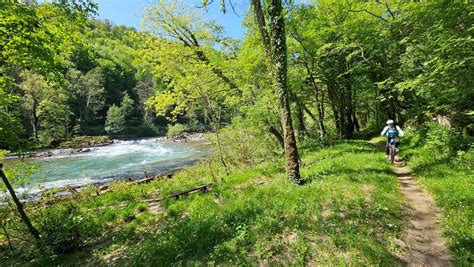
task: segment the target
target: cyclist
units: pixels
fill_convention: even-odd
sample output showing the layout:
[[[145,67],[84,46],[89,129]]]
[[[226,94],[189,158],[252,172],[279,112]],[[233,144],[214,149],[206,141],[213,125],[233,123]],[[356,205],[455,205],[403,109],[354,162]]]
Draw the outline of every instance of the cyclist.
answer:
[[[404,133],[402,130],[399,126],[395,124],[393,120],[389,119],[386,123],[387,124],[381,133],[381,136],[387,137],[386,148],[386,155],[388,158],[390,146],[390,139],[395,139],[395,151],[398,152],[398,147],[400,143],[400,137],[404,137]]]

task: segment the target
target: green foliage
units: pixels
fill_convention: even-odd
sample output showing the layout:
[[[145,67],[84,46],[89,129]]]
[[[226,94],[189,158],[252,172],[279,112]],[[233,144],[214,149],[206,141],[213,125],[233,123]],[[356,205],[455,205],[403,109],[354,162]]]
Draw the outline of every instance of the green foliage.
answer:
[[[105,136],[77,136],[70,139],[59,144],[59,147],[66,148],[79,148],[83,147],[94,146],[111,143],[111,141],[109,137]]]
[[[100,230],[100,229],[93,214],[86,213],[79,208],[76,203],[66,203],[45,210],[37,215],[35,219],[39,225],[39,230],[41,234],[41,242],[45,245],[52,249],[53,253],[64,253],[71,252],[79,248],[84,243],[86,239],[95,236]]]
[[[0,5],[1,36],[0,43],[2,43],[2,53],[0,57],[1,67],[2,74],[6,72],[13,67],[23,67],[27,66],[39,69],[43,69],[46,74],[49,71],[54,71],[57,63],[55,56],[59,56],[59,50],[62,43],[55,38],[60,34],[54,27],[48,27],[44,20],[45,11],[48,7],[41,9],[37,9],[32,6],[14,2],[2,2]]]
[[[119,108],[114,104],[110,107],[107,113],[107,117],[105,125],[105,131],[109,133],[116,133],[120,132],[125,129],[127,121],[132,113],[133,111],[133,105],[134,101],[126,93],[121,103]]]
[[[123,114],[121,109],[114,104],[108,109],[107,114],[107,118],[106,122],[105,127],[106,132],[111,133],[117,133],[121,131],[125,128],[125,124],[126,122],[124,114]]]
[[[401,148],[402,155],[434,196],[443,214],[444,230],[458,265],[472,265],[472,224],[473,114],[472,105],[473,93],[472,4],[465,2],[434,1],[410,3],[397,1],[393,2],[318,1],[313,5],[288,2],[285,14],[288,48],[288,73],[289,95],[296,118],[293,122],[300,135],[299,144],[302,149],[302,173],[307,186],[296,186],[284,180],[282,149],[279,144],[283,132],[279,118],[278,100],[271,84],[272,77],[255,21],[249,15],[244,20],[249,32],[242,41],[225,38],[221,27],[204,19],[204,10],[194,8],[184,1],[161,1],[145,10],[148,33],[84,17],[95,5],[88,1],[55,1],[51,4],[0,3],[0,148],[20,149],[30,137],[44,146],[75,134],[103,134],[104,129],[111,134],[164,133],[170,120],[167,135],[171,138],[185,131],[213,130],[210,141],[218,145],[219,158],[214,154],[207,162],[184,171],[171,180],[166,179],[139,186],[118,183],[110,185],[114,192],[93,199],[85,198],[74,204],[56,204],[47,208],[30,208],[45,235],[45,244],[57,253],[75,250],[91,239],[103,245],[96,247],[92,242],[88,262],[92,265],[111,265],[110,260],[117,258],[120,264],[150,265],[155,264],[224,264],[367,265],[397,265],[393,256],[399,252],[395,240],[403,232],[405,219],[394,173],[375,149],[361,142],[341,142],[325,147],[332,138],[364,136],[379,132],[387,116],[407,125],[407,138]],[[197,193],[177,200],[165,199],[158,204],[142,201],[162,197],[207,183],[214,183],[207,194]],[[110,142],[107,137],[77,137],[63,143],[63,147],[82,147]],[[0,209],[1,225],[18,236],[23,232],[13,227],[17,221],[7,206]],[[15,237],[14,242],[25,255],[8,254],[10,259],[29,261],[32,249]],[[12,168],[8,174],[16,184],[31,171]],[[49,265],[69,264],[53,257]],[[220,157],[229,165],[224,170]],[[99,236],[100,226],[108,230]],[[95,192],[86,190],[82,196]],[[122,257],[110,257],[114,252]]]
[[[220,141],[222,149],[223,157],[229,164],[237,167],[254,166],[261,164],[261,163],[275,160],[275,155],[282,155],[283,152],[277,141],[271,139],[266,132],[262,131],[251,122],[237,117],[230,126],[223,129],[220,133]],[[217,139],[215,134],[211,134],[208,138],[216,147]],[[216,152],[213,156],[217,156]],[[257,146],[254,144],[260,144]]]
[[[402,56],[402,63],[401,68],[404,81],[397,85],[398,89],[404,93],[408,91],[414,92],[426,102],[422,104],[427,112],[447,115],[454,123],[465,126],[467,121],[463,113],[471,111],[472,107],[471,101],[474,97],[472,86],[474,82],[472,73],[474,54],[472,49],[463,49],[473,45],[474,26],[472,22],[472,6],[466,2],[434,2],[420,7],[407,10],[409,23],[414,26],[408,41],[406,38],[406,51]],[[415,106],[423,110],[421,106]]]
[[[176,124],[168,126],[167,135],[168,138],[171,139],[172,139],[180,135],[186,131],[185,125],[177,123]]]
[[[107,108],[113,104],[118,105],[124,95],[128,95],[125,99],[125,108],[127,119],[137,116],[137,106],[141,105],[142,112],[145,100],[149,97],[154,85],[147,87],[145,94],[140,97],[134,89],[138,81],[143,82],[148,76],[136,76],[137,69],[149,73],[148,69],[143,69],[142,61],[136,59],[138,55],[136,51],[139,45],[138,39],[144,34],[138,34],[135,29],[121,26],[114,27],[108,22],[91,19],[86,17],[96,6],[89,1],[54,1],[54,3],[30,4],[12,2],[1,4],[1,13],[2,45],[0,89],[0,122],[1,147],[17,149],[26,146],[28,137],[38,141],[39,146],[55,145],[58,139],[67,138],[74,134],[103,134]],[[26,88],[29,79],[31,85],[36,85],[32,89],[18,90],[15,86]],[[146,120],[152,121],[153,112],[148,113]],[[32,100],[33,91],[36,96],[36,100]]]
[[[120,108],[122,113],[126,120],[129,119],[132,114],[133,110],[134,101],[130,98],[128,94],[125,94],[120,105]]]
[[[30,71],[23,71],[20,76],[23,80],[20,87],[24,95],[22,98],[22,104],[29,117],[30,124],[33,130],[34,137],[44,145],[48,145],[55,140],[66,136],[68,132],[68,127],[72,113],[67,105],[68,93],[64,91],[56,84],[49,84],[45,81],[43,76],[34,73]]]
[[[1,89],[0,93],[2,112],[8,112],[0,115],[3,125],[10,125],[11,127],[1,129],[3,147],[19,148],[25,146],[26,133],[33,136],[36,141],[41,137],[41,145],[47,145],[53,140],[67,136],[71,113],[68,101],[69,95],[66,89],[63,71],[75,45],[81,42],[82,36],[78,34],[80,25],[84,23],[85,15],[91,10],[75,12],[76,5],[70,6],[66,5],[67,1],[62,1],[64,5],[51,4],[47,3],[41,5],[20,3],[15,1],[1,3],[0,14],[2,53],[0,57],[2,77],[0,83]],[[22,129],[21,119],[28,127]],[[15,83],[23,90],[14,89]],[[21,100],[21,106],[16,104],[17,100]],[[41,132],[42,127],[45,131]]]
[[[154,109],[158,116],[167,118],[173,122],[187,113],[199,113],[201,118],[216,125],[227,120],[232,114],[232,110],[241,102],[239,97],[241,90],[235,82],[235,67],[233,58],[214,48],[219,45],[221,28],[212,21],[205,21],[203,11],[197,10],[184,1],[175,1],[170,2],[159,0],[157,4],[146,9],[145,23],[158,37],[149,36],[145,39],[146,45],[141,50],[143,58],[150,68],[155,77],[163,81],[163,86],[146,102],[149,107]]]
[[[0,77],[0,148],[11,148],[16,149],[20,148],[21,144],[21,140],[23,139],[24,130],[21,124],[19,113],[17,109],[13,109],[12,105],[18,102],[18,97],[12,94],[5,92],[3,88],[9,88],[10,80],[4,77]]]
[[[413,149],[406,152],[405,157],[411,161],[411,163],[417,165],[416,160],[411,160],[412,155],[413,157],[417,153],[431,153],[431,158],[434,162],[438,161],[440,162],[449,159],[455,158],[458,154],[462,155],[467,152],[460,152],[469,150],[469,144],[472,143],[471,138],[463,136],[461,132],[453,128],[447,128],[435,122],[430,122],[425,124],[410,128],[408,131],[407,140]],[[419,167],[423,167],[424,163],[420,163]],[[419,159],[424,162],[423,156]]]
[[[470,170],[474,169],[474,147],[471,143],[471,148],[467,151],[458,151],[453,163],[458,167],[461,169]]]
[[[69,69],[67,76],[71,85],[71,89],[74,95],[73,99],[74,99],[76,103],[75,107],[79,122],[79,125],[82,131],[84,131],[85,125],[93,120],[104,107],[104,98],[105,90],[103,85],[104,81],[103,73],[101,68],[97,67],[84,74],[77,70],[73,69]]]

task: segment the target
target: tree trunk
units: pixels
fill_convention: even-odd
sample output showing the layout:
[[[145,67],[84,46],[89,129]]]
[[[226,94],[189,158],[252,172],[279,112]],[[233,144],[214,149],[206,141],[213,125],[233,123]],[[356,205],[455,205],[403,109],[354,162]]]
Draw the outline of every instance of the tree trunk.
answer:
[[[342,137],[343,133],[343,121],[343,115],[341,112],[340,108],[341,104],[339,102],[341,101],[341,97],[338,93],[336,89],[337,84],[334,80],[330,79],[329,78],[326,82],[328,90],[328,96],[329,98],[334,121],[337,133],[341,135]]]
[[[305,60],[304,64],[311,83],[315,97],[319,121],[318,119],[318,125],[320,130],[321,136],[323,140],[326,134],[326,128],[324,124],[324,95],[320,96],[320,92],[319,88],[316,83],[316,80],[309,66]],[[321,92],[322,94],[322,89]]]
[[[37,104],[36,100],[33,101],[32,114],[32,125],[33,135],[36,141],[38,140],[38,136],[39,120],[36,112]]]
[[[3,165],[4,164],[0,164],[0,175],[8,190],[16,206],[21,218],[26,225],[29,231],[33,236],[34,238],[38,240],[40,239],[40,235],[37,229],[32,225],[30,220],[25,212],[22,204],[16,195],[16,194],[13,188],[9,182],[2,169]]]
[[[353,98],[354,100],[353,87],[351,82],[351,78],[348,74],[345,79],[346,83],[345,82],[344,93],[344,100],[343,104],[345,115],[345,130],[344,137],[347,139],[351,139],[353,138],[354,128],[353,113],[355,112],[355,108]]]
[[[304,104],[299,103],[298,104],[296,107],[297,116],[298,134],[298,141],[299,141],[303,140],[305,136],[307,131],[304,120],[303,105]]]
[[[269,128],[268,127],[270,133],[275,136],[279,143],[282,148],[284,148],[284,139],[280,132],[272,125],[270,125]]]
[[[1,227],[7,240],[9,247],[11,251],[14,251],[14,249],[11,242],[10,235],[9,235],[5,225],[2,225]]]
[[[219,152],[219,155],[221,162],[225,169],[228,174],[228,169],[227,165],[224,159],[222,148],[220,140],[220,134],[219,136],[220,126],[219,128],[221,115],[220,109],[217,116],[217,119],[214,113],[214,109],[210,99],[208,95],[206,93],[205,98],[206,100],[208,105],[209,111],[208,115],[214,130],[216,134],[217,143]]]
[[[259,29],[262,35],[263,46],[267,48],[270,47],[270,49],[265,49],[267,53],[270,52],[267,56],[272,64],[271,68],[274,80],[274,84],[279,101],[280,111],[280,118],[283,130],[286,164],[287,173],[290,179],[300,185],[301,179],[299,169],[299,158],[296,140],[293,128],[290,106],[288,95],[287,74],[287,52],[285,28],[285,23],[283,13],[283,8],[281,0],[269,0],[267,13],[268,15],[270,32],[269,37],[270,44],[265,43],[265,36],[268,33],[264,24],[265,20],[258,19],[261,14],[264,14],[260,0],[252,0],[252,4]]]
[[[307,113],[314,122],[316,124],[318,124],[318,121],[314,114],[305,106],[303,106],[304,111]]]
[[[354,111],[353,113],[353,119],[355,130],[358,132],[360,132],[360,127],[361,129],[360,125],[359,120],[358,120],[356,115]]]
[[[275,85],[279,100],[280,108],[280,116],[284,135],[285,153],[287,165],[287,171],[289,178],[299,184],[301,182],[299,170],[299,158],[296,140],[294,133],[289,100],[288,95],[287,72],[287,50],[284,18],[282,13],[283,9],[281,0],[271,0],[268,9],[268,13],[271,24],[270,26],[271,30],[270,38],[271,42],[274,73]]]

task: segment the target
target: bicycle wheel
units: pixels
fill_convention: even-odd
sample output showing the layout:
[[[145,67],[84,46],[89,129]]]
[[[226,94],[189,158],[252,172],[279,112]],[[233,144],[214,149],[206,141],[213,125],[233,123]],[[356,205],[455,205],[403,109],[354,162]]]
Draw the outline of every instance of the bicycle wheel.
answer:
[[[393,143],[390,144],[389,153],[389,160],[391,164],[393,164],[395,160],[395,147]]]

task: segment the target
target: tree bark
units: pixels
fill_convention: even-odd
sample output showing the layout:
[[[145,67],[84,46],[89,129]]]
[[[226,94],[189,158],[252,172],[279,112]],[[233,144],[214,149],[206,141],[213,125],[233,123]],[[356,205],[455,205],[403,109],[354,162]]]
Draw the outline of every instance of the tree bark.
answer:
[[[243,95],[241,91],[238,87],[238,86],[225,75],[222,70],[212,64],[208,58],[204,53],[204,52],[200,50],[196,50],[195,53],[199,60],[207,65],[208,65],[212,66],[211,71],[233,90],[236,91],[239,96]],[[198,46],[194,49],[200,49],[200,46]]]
[[[208,105],[209,111],[208,115],[214,130],[216,134],[217,143],[219,152],[219,156],[222,164],[227,172],[228,172],[228,168],[226,163],[224,159],[222,148],[220,140],[220,136],[219,133],[220,129],[219,125],[221,116],[220,115],[220,109],[218,114],[217,119],[214,113],[214,109],[211,101],[208,95],[206,93],[205,98],[206,100]]]
[[[298,141],[299,141],[303,140],[305,136],[307,131],[304,120],[303,104],[298,103],[297,108],[296,106],[297,111],[296,109],[298,132]]]
[[[38,135],[39,121],[36,110],[37,106],[37,102],[36,99],[33,99],[32,116],[32,127],[33,133],[35,140],[38,140]]]
[[[7,240],[9,247],[11,251],[14,251],[14,249],[11,242],[10,235],[9,235],[5,225],[2,225],[1,227]]]
[[[360,132],[360,125],[359,120],[358,120],[355,112],[353,112],[353,119],[355,130],[358,132]]]
[[[21,218],[26,225],[29,231],[33,236],[34,238],[38,240],[40,239],[40,235],[38,231],[31,223],[24,209],[22,204],[16,195],[16,194],[13,188],[2,170],[3,164],[0,164],[0,175],[8,190],[16,206]]]
[[[316,79],[313,74],[308,64],[305,59],[303,63],[306,69],[308,75],[308,79],[310,80],[313,91],[314,92],[317,109],[319,119],[318,122],[320,131],[322,136],[322,140],[326,134],[326,128],[324,124],[324,102],[323,104],[324,99],[324,95],[320,96],[320,92],[319,88],[316,83]]]
[[[283,130],[284,143],[286,163],[287,176],[296,183],[300,185],[301,179],[299,169],[299,158],[296,140],[292,123],[291,111],[288,94],[287,75],[287,52],[285,28],[285,23],[283,15],[283,8],[281,0],[269,0],[267,13],[270,24],[270,29],[269,40],[265,42],[265,38],[262,34],[262,40],[264,43],[264,47],[271,47],[267,51],[267,57],[271,59],[272,66],[270,66],[274,80],[274,84],[279,101],[280,111],[280,118]],[[268,34],[265,24],[259,18],[260,14],[264,14],[260,0],[252,0],[254,11],[261,34],[262,33]]]
[[[272,125],[270,125],[269,128],[268,127],[270,133],[275,136],[282,148],[284,148],[284,139],[280,132]]]

